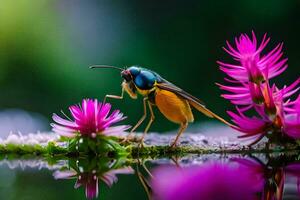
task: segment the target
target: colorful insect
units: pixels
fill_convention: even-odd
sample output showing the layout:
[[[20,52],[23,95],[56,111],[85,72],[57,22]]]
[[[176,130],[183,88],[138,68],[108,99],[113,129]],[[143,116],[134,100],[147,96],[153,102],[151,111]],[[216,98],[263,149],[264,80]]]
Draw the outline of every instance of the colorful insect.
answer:
[[[145,68],[134,66],[124,69],[115,66],[95,65],[89,68],[113,68],[121,71],[121,77],[124,79],[122,83],[122,92],[120,96],[112,95],[106,95],[104,101],[108,98],[123,99],[124,91],[128,93],[131,98],[136,99],[138,94],[142,95],[143,97],[144,114],[134,127],[132,128],[131,133],[135,131],[140,126],[147,116],[147,105],[150,113],[150,119],[144,131],[141,141],[142,142],[144,138],[155,118],[152,107],[157,106],[161,113],[169,120],[175,123],[180,124],[180,128],[176,137],[171,146],[172,147],[176,146],[178,139],[187,127],[189,122],[190,123],[194,121],[193,114],[191,110],[191,106],[211,118],[215,118],[228,125],[232,125],[205,107],[202,101],[186,92],[163,78],[157,73]]]

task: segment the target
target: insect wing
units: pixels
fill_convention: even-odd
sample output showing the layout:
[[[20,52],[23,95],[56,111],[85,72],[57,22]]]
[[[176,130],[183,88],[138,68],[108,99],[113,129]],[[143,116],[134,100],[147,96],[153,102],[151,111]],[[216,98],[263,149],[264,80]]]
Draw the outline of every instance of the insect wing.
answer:
[[[176,86],[168,82],[164,82],[164,83],[157,84],[157,86],[158,88],[172,92],[181,97],[187,100],[193,107],[207,116],[213,118],[213,117],[220,118],[217,116],[212,112],[209,109],[205,108],[205,106],[203,102],[197,98],[188,93]]]
[[[197,104],[199,104],[199,106],[205,107],[205,105],[202,101],[188,93],[183,90],[175,85],[166,81],[166,82],[161,83],[157,84],[157,87],[161,89],[167,90],[176,94],[189,101],[191,101]]]
[[[222,118],[205,107],[205,106],[202,102],[202,101],[186,92],[169,82],[166,81],[158,84],[157,83],[157,87],[164,90],[170,91],[187,100],[193,107],[207,116],[213,118],[215,118],[228,125],[232,127],[234,126]]]

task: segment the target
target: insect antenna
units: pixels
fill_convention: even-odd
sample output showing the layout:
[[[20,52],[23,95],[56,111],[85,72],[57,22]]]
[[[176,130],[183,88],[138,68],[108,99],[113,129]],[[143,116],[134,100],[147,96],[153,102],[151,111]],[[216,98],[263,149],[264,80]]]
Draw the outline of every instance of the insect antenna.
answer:
[[[90,69],[99,68],[109,68],[116,69],[121,71],[125,70],[123,69],[115,66],[103,65],[93,65],[89,67]]]

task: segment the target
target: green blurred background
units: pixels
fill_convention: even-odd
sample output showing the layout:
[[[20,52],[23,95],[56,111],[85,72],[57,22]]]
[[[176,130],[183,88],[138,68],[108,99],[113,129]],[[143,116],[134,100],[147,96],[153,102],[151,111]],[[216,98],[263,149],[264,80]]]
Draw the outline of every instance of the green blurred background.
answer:
[[[119,73],[113,70],[89,70],[88,66],[94,64],[105,64],[123,67],[137,64],[154,70],[170,81],[206,102],[207,106],[222,116],[226,116],[225,110],[232,108],[228,102],[220,97],[221,93],[214,82],[222,82],[224,75],[220,72],[216,63],[217,60],[232,61],[222,50],[226,40],[233,42],[233,38],[243,32],[250,33],[253,29],[260,39],[266,31],[272,39],[268,47],[270,49],[283,40],[285,54],[289,59],[289,69],[277,79],[279,85],[288,84],[299,77],[300,33],[300,23],[299,16],[300,0],[269,0],[243,1],[239,0],[223,1],[177,1],[173,0],[157,1],[119,1],[39,0],[0,0],[0,109],[21,109],[28,112],[39,113],[50,121],[52,113],[67,109],[69,105],[80,102],[85,97],[102,99],[105,94],[120,94],[121,79]],[[5,181],[0,182],[0,197],[6,199],[84,199],[84,191],[72,191],[74,181],[55,182],[50,173],[37,173],[30,171],[27,173],[16,172],[13,185],[5,186]],[[126,177],[110,191],[106,187],[100,189],[100,196],[112,199],[129,199],[134,194],[137,200],[144,197],[135,177]],[[111,100],[114,108],[120,108],[128,117],[126,122],[133,125],[142,115],[142,100],[132,100],[127,96],[123,101]],[[157,120],[152,127],[152,131],[166,131],[174,129],[178,126],[169,122],[157,112]],[[197,122],[207,119],[197,112],[196,117]],[[10,175],[4,171],[1,175],[1,180]],[[51,130],[48,125],[44,130]]]
[[[241,1],[120,1],[36,0],[22,0],[18,1],[0,0],[0,88],[1,94],[0,105],[2,109],[11,108],[17,108],[31,112],[40,113],[51,121],[51,113],[66,109],[69,105],[80,102],[85,97],[102,99],[105,94],[120,94],[121,77],[116,70],[89,70],[88,66],[92,64],[105,64],[123,67],[137,64],[151,69],[159,73],[164,77],[204,101],[208,107],[222,116],[226,116],[225,110],[229,107],[228,102],[220,97],[220,92],[214,82],[223,82],[224,75],[219,71],[216,60],[232,60],[221,48],[225,45],[225,40],[233,41],[233,38],[243,32],[250,33],[253,29],[260,39],[266,31],[271,37],[270,49],[283,40],[285,56],[289,57],[289,69],[278,79],[280,83],[290,83],[299,76],[299,67],[300,25],[299,16],[300,0]],[[123,101],[114,100],[110,101],[115,108],[120,108],[128,117],[126,123],[134,124],[142,114],[142,100],[132,100],[127,96]],[[178,127],[157,113],[157,120],[154,124],[152,130],[157,131],[167,131]],[[201,114],[196,114],[196,121],[206,120]]]

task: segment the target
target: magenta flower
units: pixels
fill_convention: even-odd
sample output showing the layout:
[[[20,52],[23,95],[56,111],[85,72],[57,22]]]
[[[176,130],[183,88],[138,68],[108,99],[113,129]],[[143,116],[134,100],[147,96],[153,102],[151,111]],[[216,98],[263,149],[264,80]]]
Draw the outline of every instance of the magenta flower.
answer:
[[[252,40],[247,34],[241,34],[239,38],[235,38],[236,49],[232,47],[227,40],[227,48],[222,48],[235,59],[239,63],[235,64],[231,64],[225,63],[219,61],[220,69],[224,72],[230,77],[240,82],[243,81],[260,82],[266,78],[266,70],[268,73],[268,77],[272,78],[282,73],[287,67],[286,63],[288,59],[281,59],[282,55],[283,55],[282,50],[283,44],[281,43],[279,44],[272,50],[267,54],[262,56],[261,54],[271,38],[267,38],[265,34],[260,45],[258,47],[256,36],[252,30]]]
[[[273,132],[281,133],[292,138],[299,139],[300,137],[300,111],[299,107],[300,101],[300,95],[296,100],[291,102],[288,98],[296,92],[299,88],[299,87],[295,89],[293,88],[299,84],[300,78],[295,83],[290,86],[280,90],[274,85],[271,89],[267,82],[259,88],[263,89],[262,90],[263,96],[263,100],[262,104],[255,104],[254,102],[253,109],[257,112],[259,117],[255,116],[251,117],[246,116],[245,111],[247,109],[236,107],[237,113],[229,111],[228,112],[232,119],[238,127],[236,129],[246,134],[239,137],[248,137],[256,135],[260,135],[260,137]],[[286,101],[283,99],[287,99]]]
[[[299,91],[300,77],[289,86],[285,86],[280,90],[274,83],[271,87],[268,80],[282,73],[287,68],[286,59],[282,59],[282,50],[283,44],[281,43],[268,53],[264,54],[263,51],[270,39],[265,34],[260,45],[257,45],[257,40],[253,31],[251,40],[248,35],[244,34],[235,39],[236,48],[232,47],[227,41],[227,48],[223,49],[234,58],[236,64],[230,64],[222,62],[218,62],[220,69],[230,77],[225,79],[229,85],[224,85],[218,84],[221,89],[230,93],[220,95],[236,105],[237,113],[227,111],[237,126],[232,127],[244,133],[243,137],[258,136],[257,141],[268,134],[272,135],[277,134],[281,137],[300,139],[300,133],[299,107],[300,96],[298,92],[298,97],[295,101],[291,101],[291,97]],[[252,109],[258,114],[251,117],[247,116],[247,110]]]
[[[182,200],[180,199],[191,200],[198,199],[205,200],[232,199],[230,200],[241,199],[250,200],[259,199],[257,195],[263,189],[263,180],[253,177],[253,173],[250,171],[240,167],[239,163],[232,163],[212,162],[203,164],[200,166],[195,166],[184,168],[180,168],[173,166],[162,166],[154,170],[153,175],[154,178],[151,180],[151,184],[153,191],[153,197],[157,200]]]
[[[126,118],[123,115],[119,110],[114,110],[110,115],[109,113],[111,109],[111,104],[107,103],[104,104],[100,103],[96,100],[84,99],[81,105],[73,105],[69,107],[70,112],[73,119],[64,119],[53,113],[53,119],[57,124],[51,124],[53,131],[57,133],[62,136],[72,138],[78,135],[94,138],[98,135],[115,136],[121,135],[126,130],[131,127],[126,125],[112,126],[112,125]]]
[[[284,108],[287,113],[285,116],[284,121],[284,126],[283,131],[287,133],[290,136],[294,138],[300,138],[300,98],[300,94],[297,99],[295,101],[291,102],[289,102],[285,108]]]
[[[99,189],[98,184],[99,180],[103,181],[104,183],[110,187],[115,183],[118,181],[117,174],[133,174],[134,170],[130,167],[123,167],[125,168],[113,169],[104,173],[97,173],[96,170],[95,170],[91,172],[86,172],[78,173],[74,170],[56,171],[53,175],[55,179],[70,179],[77,178],[77,180],[74,186],[75,190],[76,189],[82,186],[85,187],[85,192],[87,200],[88,199],[93,199],[98,197],[98,193]]]

